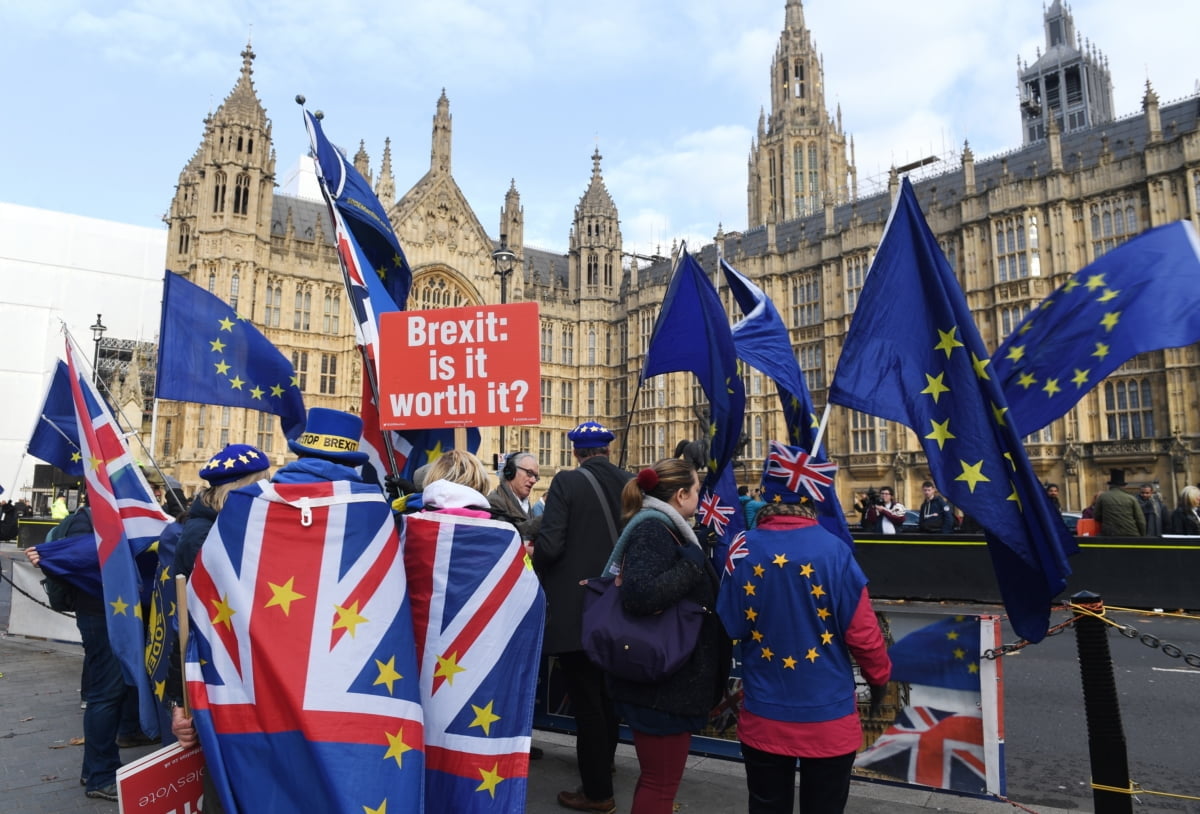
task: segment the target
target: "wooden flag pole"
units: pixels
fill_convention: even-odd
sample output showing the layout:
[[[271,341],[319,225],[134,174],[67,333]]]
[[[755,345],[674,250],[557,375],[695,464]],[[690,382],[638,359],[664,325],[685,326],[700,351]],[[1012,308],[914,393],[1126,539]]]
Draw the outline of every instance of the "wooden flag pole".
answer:
[[[189,632],[189,622],[186,591],[187,585],[187,578],[182,574],[177,574],[175,578],[177,616],[178,616],[180,659],[182,679],[182,695],[184,712],[186,717],[191,717],[191,711],[188,699],[186,672],[186,655]]]

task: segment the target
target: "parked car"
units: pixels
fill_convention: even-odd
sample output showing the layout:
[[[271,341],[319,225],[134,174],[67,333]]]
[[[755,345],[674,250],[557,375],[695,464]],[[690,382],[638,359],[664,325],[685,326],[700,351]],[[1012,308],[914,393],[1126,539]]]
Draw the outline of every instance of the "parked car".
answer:
[[[1064,522],[1067,527],[1072,534],[1076,534],[1078,522],[1081,517],[1081,512],[1062,512],[1061,515]]]
[[[900,529],[901,533],[911,533],[920,531],[920,518],[919,511],[910,509],[906,510],[906,517]]]

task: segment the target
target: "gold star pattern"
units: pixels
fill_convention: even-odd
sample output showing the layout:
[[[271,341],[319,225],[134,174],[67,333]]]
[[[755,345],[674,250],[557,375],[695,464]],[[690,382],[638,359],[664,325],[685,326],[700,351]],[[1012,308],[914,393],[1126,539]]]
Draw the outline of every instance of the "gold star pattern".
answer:
[[[448,684],[452,685],[454,677],[459,673],[465,671],[466,668],[460,667],[457,663],[457,651],[445,657],[436,656],[438,664],[434,674],[435,678],[444,677]]]
[[[271,395],[274,397],[279,397],[283,395],[284,389],[281,385],[273,385],[271,388]]]
[[[1064,284],[1063,289],[1063,293],[1068,293],[1074,289],[1074,288],[1079,287],[1080,283],[1073,276]]]
[[[772,650],[768,647],[763,647],[761,653],[761,657],[766,660],[771,661],[774,654]]]
[[[255,385],[250,391],[253,399],[257,400],[261,400],[263,395],[265,391]]]
[[[814,663],[820,656],[820,655],[815,648],[810,648],[807,653],[805,657],[810,663]]]
[[[1094,274],[1089,276],[1086,285],[1089,291],[1094,291],[1097,289],[1105,286],[1104,278],[1104,274]]]
[[[955,481],[966,481],[972,494],[974,493],[975,487],[979,482],[990,482],[991,479],[982,474],[983,459],[972,465],[964,461],[960,460],[960,464],[962,468],[961,474],[955,477]]]
[[[755,595],[756,590],[756,586],[748,581],[743,587],[744,592],[745,591],[746,595]]]
[[[950,391],[949,387],[945,385],[943,381],[945,373],[944,372],[935,377],[927,373],[924,374],[927,380],[927,385],[920,393],[931,395],[936,405],[937,404],[941,394]]]
[[[756,642],[760,642],[764,639],[764,634],[758,630],[752,630],[751,635],[752,639]]]
[[[753,567],[754,574],[758,577],[762,577],[765,572],[765,568],[760,564],[755,564]]]
[[[939,341],[934,347],[935,350],[943,350],[948,359],[952,351],[955,347],[964,347],[963,343],[955,337],[958,328],[953,328],[949,331],[943,331],[938,328]]]
[[[994,420],[998,425],[1002,426],[1006,425],[1005,415],[1008,411],[1008,407],[1002,407],[993,402],[991,404],[991,408]]]
[[[227,318],[222,318],[219,323],[222,331],[232,332],[233,322]]]
[[[113,615],[127,615],[129,604],[125,602],[119,595],[116,600],[116,601],[108,603],[113,607]]]
[[[777,554],[773,560],[773,564],[775,564],[781,568],[785,566],[788,561],[784,554]]]
[[[333,606],[338,618],[333,624],[331,630],[346,629],[352,638],[355,636],[357,625],[370,621],[359,613],[359,604],[356,599],[349,607]]]
[[[1046,392],[1048,396],[1053,396],[1061,391],[1061,389],[1058,385],[1058,379],[1051,378],[1047,380],[1046,384],[1042,388],[1044,392]]]
[[[214,627],[220,624],[225,624],[227,630],[232,630],[232,618],[237,612],[228,604],[228,595],[224,594],[219,600],[210,600],[216,611],[215,616],[211,619],[211,623]]]
[[[475,717],[469,726],[478,726],[482,728],[485,735],[490,735],[490,725],[496,721],[500,720],[500,716],[494,714],[493,710],[494,702],[490,700],[485,707],[481,707],[471,704],[472,708],[475,712]]]
[[[165,693],[165,680],[155,682],[154,692],[158,700],[161,701],[163,700]]]
[[[482,780],[481,784],[476,789],[476,791],[488,791],[491,797],[495,799],[495,789],[497,785],[505,779],[498,772],[498,762],[489,770],[479,769]]]
[[[1020,499],[1015,483],[1012,483],[1012,491],[1006,499],[1008,501],[1017,503],[1018,511],[1023,511],[1023,505]]]
[[[745,611],[746,619],[753,622],[757,619],[758,613],[752,608],[747,608]]]
[[[825,591],[821,585],[814,585],[810,592],[814,597],[819,598],[826,595]]]
[[[1116,326],[1119,321],[1122,312],[1118,311],[1106,313],[1104,317],[1101,319],[1100,324],[1104,326],[1107,332],[1111,332]]]
[[[1084,387],[1087,383],[1090,370],[1081,370],[1077,368],[1074,371],[1074,375],[1072,378],[1072,382],[1080,389]]]
[[[394,685],[395,681],[404,679],[395,669],[395,656],[393,656],[385,663],[380,661],[376,658],[375,663],[379,671],[379,673],[372,686],[374,686],[386,683],[389,695],[394,695]]]
[[[1037,382],[1036,377],[1031,373],[1026,372],[1020,375],[1017,382],[1022,388],[1026,390]]]
[[[817,614],[819,618],[823,620],[829,618],[831,611],[826,608],[822,607],[817,609]]]
[[[931,419],[932,432],[924,436],[927,439],[935,440],[938,443],[939,449],[943,449],[945,440],[956,438],[956,436],[948,430],[949,418],[940,423]]]
[[[245,382],[240,377],[236,376],[229,381],[233,389],[241,390]]]
[[[1096,301],[1101,303],[1110,301],[1116,298],[1119,294],[1120,290],[1105,289],[1104,293]]]
[[[811,562],[801,566],[800,574],[804,577],[808,577],[815,573],[815,569],[812,567]]]
[[[214,364],[217,373],[221,375],[225,375],[231,367],[222,360],[219,362]]]
[[[973,662],[968,665],[968,672],[972,674],[977,674],[979,671],[979,666],[977,662]]]
[[[1107,356],[1110,350],[1110,345],[1096,341],[1095,346],[1095,350],[1091,355],[1097,357],[1102,360]]]
[[[1006,358],[1014,362],[1020,361],[1024,357],[1025,349],[1023,345],[1014,345],[1009,350]]]
[[[791,669],[794,670],[797,663],[796,659],[790,656],[786,656],[782,661],[783,666],[787,669]]]
[[[226,348],[226,344],[218,338],[209,342],[212,351],[220,353]]]
[[[387,808],[387,800],[385,798],[378,808],[371,808],[368,806],[363,805],[364,814],[386,814]]]
[[[290,615],[290,606],[292,602],[307,597],[294,590],[294,577],[290,577],[287,582],[282,585],[277,585],[268,581],[268,585],[274,595],[263,607],[267,608],[277,606],[281,607],[286,616]]]
[[[834,637],[832,633],[828,631],[824,631],[821,635],[822,643],[824,645],[829,645]]]
[[[439,440],[432,449],[427,450],[427,463],[431,464],[441,457],[444,451],[442,448],[442,442]]]
[[[390,758],[395,759],[398,768],[402,768],[402,755],[413,748],[403,741],[403,727],[394,734],[384,731],[390,746],[383,757],[383,761]]]

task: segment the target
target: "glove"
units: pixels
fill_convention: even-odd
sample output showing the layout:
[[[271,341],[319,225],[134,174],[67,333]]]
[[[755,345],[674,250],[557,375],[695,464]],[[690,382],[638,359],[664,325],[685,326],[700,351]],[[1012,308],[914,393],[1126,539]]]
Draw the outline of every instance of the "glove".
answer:
[[[711,526],[701,525],[697,525],[692,527],[698,541],[706,556],[710,556],[715,547],[718,540],[716,532]]]
[[[872,717],[877,717],[881,714],[883,701],[887,688],[885,683],[880,685],[869,685],[870,695],[869,715]]]

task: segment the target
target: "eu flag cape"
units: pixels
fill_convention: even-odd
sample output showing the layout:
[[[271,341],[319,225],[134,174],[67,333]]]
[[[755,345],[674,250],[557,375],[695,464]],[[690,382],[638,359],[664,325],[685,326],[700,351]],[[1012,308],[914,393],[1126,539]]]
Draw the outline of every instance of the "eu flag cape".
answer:
[[[425,756],[411,614],[402,550],[389,505],[375,485],[348,481],[288,484],[260,482],[231,493],[200,553],[188,587],[188,605],[193,625],[186,666],[187,689],[210,773],[226,812],[307,811],[421,811]]]
[[[1052,601],[1065,587],[1069,568],[1066,557],[1076,550],[1076,543],[1049,502],[1030,464],[960,286],[920,211],[911,183],[905,178],[861,293],[830,390],[829,401],[909,426],[918,436],[939,491],[983,526],[1001,594],[1015,631],[1033,643],[1046,635]]]

